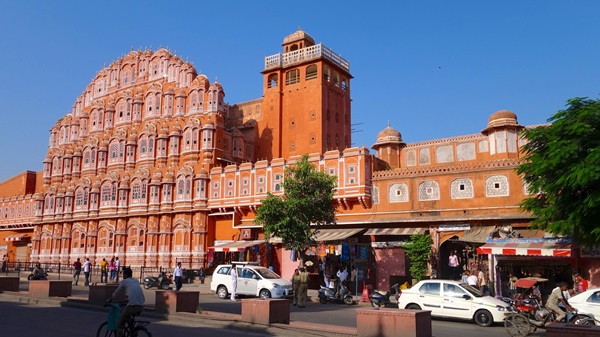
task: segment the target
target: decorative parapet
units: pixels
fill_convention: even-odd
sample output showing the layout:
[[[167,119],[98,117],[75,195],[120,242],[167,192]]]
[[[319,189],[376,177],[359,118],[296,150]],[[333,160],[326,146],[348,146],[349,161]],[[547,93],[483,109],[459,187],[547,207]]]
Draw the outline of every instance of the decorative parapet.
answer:
[[[514,168],[518,167],[520,160],[518,159],[502,159],[502,160],[479,162],[468,162],[450,165],[445,165],[427,166],[406,168],[374,172],[373,176],[373,180],[391,179],[400,177],[420,175],[421,176],[445,174],[456,172],[460,172],[477,171],[489,169],[501,169]]]
[[[350,66],[349,61],[346,60],[329,48],[321,44],[318,44],[286,53],[280,53],[265,57],[265,70],[283,67],[284,68],[312,60],[321,58],[322,57],[332,62],[349,73],[350,71]]]

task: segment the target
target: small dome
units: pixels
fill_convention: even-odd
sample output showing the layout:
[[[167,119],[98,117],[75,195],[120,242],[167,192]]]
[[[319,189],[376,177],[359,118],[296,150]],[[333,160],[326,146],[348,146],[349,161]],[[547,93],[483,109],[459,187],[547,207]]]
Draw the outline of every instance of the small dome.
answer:
[[[174,87],[170,87],[166,89],[165,94],[166,95],[173,95],[175,94],[175,90],[172,88]]]
[[[385,144],[394,143],[398,144],[403,143],[402,137],[400,132],[393,128],[392,128],[390,123],[388,121],[388,126],[378,134],[377,139],[377,141],[375,145],[381,145]]]
[[[481,132],[485,133],[494,128],[500,127],[511,126],[519,126],[517,119],[517,115],[511,111],[505,110],[501,110],[494,113],[489,117],[488,122],[487,128]]]
[[[315,43],[315,42],[312,36],[305,32],[300,29],[297,30],[297,31],[285,37],[283,43],[285,44],[305,39],[309,41],[313,44]]]

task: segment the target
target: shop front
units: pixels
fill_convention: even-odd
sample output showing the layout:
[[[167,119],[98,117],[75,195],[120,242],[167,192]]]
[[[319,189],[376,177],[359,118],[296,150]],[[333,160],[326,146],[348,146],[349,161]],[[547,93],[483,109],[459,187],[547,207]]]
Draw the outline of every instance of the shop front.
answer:
[[[572,241],[567,238],[511,238],[507,239],[489,239],[487,243],[477,249],[479,254],[487,254],[490,258],[491,269],[492,273],[490,278],[493,282],[494,289],[496,294],[508,295],[508,276],[510,272],[518,278],[534,276],[549,279],[540,288],[542,295],[548,295],[558,282],[567,282],[571,288],[573,284],[572,275],[577,264],[577,260],[573,253]]]
[[[356,268],[357,278],[363,278],[366,273],[368,262],[368,243],[362,242],[359,234],[365,230],[362,228],[329,228],[318,230],[314,237],[315,244],[310,247],[305,251],[306,257],[304,264],[309,274],[309,289],[317,289],[324,284],[326,274],[334,277],[340,268],[346,269],[349,276],[352,271],[353,266]],[[299,267],[300,260],[300,256],[299,252],[284,249],[281,253],[283,257],[281,261],[281,275],[285,278],[291,278],[295,269]],[[348,277],[348,286],[352,286],[349,282],[351,277]],[[356,289],[356,284],[353,284],[355,289],[352,289],[353,293]]]
[[[31,250],[31,238],[29,233],[23,233],[5,232],[6,235],[1,239],[0,244],[0,256],[6,255],[7,261],[12,263],[13,262],[21,263],[29,262],[29,257]]]
[[[392,285],[397,283],[401,285],[407,283],[412,285],[412,279],[409,272],[409,266],[403,245],[409,241],[411,235],[416,234],[426,234],[428,229],[423,227],[407,227],[389,228],[371,228],[366,231],[364,236],[369,236],[371,242],[370,247],[373,252],[373,265],[367,269],[370,283],[376,289],[388,290]]]
[[[265,240],[241,240],[239,241],[215,241],[214,246],[208,248],[207,260],[209,269],[213,268],[220,264],[235,262],[239,261],[254,262],[264,265],[267,260],[267,246]]]

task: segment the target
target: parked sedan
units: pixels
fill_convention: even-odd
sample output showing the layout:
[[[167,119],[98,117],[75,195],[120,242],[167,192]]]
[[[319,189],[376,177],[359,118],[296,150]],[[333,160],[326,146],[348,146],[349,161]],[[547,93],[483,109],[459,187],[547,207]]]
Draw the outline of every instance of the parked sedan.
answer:
[[[593,288],[583,292],[568,299],[569,304],[574,308],[575,308],[580,315],[586,316],[591,318],[600,319],[600,288]]]
[[[490,296],[485,296],[477,289],[464,283],[448,280],[424,280],[419,282],[409,289],[403,291],[398,301],[398,306],[402,309],[425,310],[431,311],[432,317],[445,317],[463,319],[474,320],[476,324],[486,327],[491,325],[495,322],[498,323],[502,322],[512,309],[504,302]]]

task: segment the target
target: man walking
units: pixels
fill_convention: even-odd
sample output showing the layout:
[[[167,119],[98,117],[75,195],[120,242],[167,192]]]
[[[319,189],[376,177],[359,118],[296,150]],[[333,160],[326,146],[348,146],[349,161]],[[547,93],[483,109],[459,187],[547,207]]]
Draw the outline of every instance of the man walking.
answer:
[[[304,308],[306,303],[307,298],[308,282],[308,273],[307,273],[305,268],[300,268],[299,281],[298,291],[299,295],[298,298],[298,307],[300,308]]]
[[[85,281],[84,286],[89,286],[90,277],[91,267],[91,263],[89,260],[89,258],[86,258],[86,260],[83,265],[83,270],[85,277]]]
[[[81,271],[82,265],[80,261],[80,258],[77,258],[76,262],[74,262],[73,267],[73,285],[76,286],[78,285],[79,278]]]

